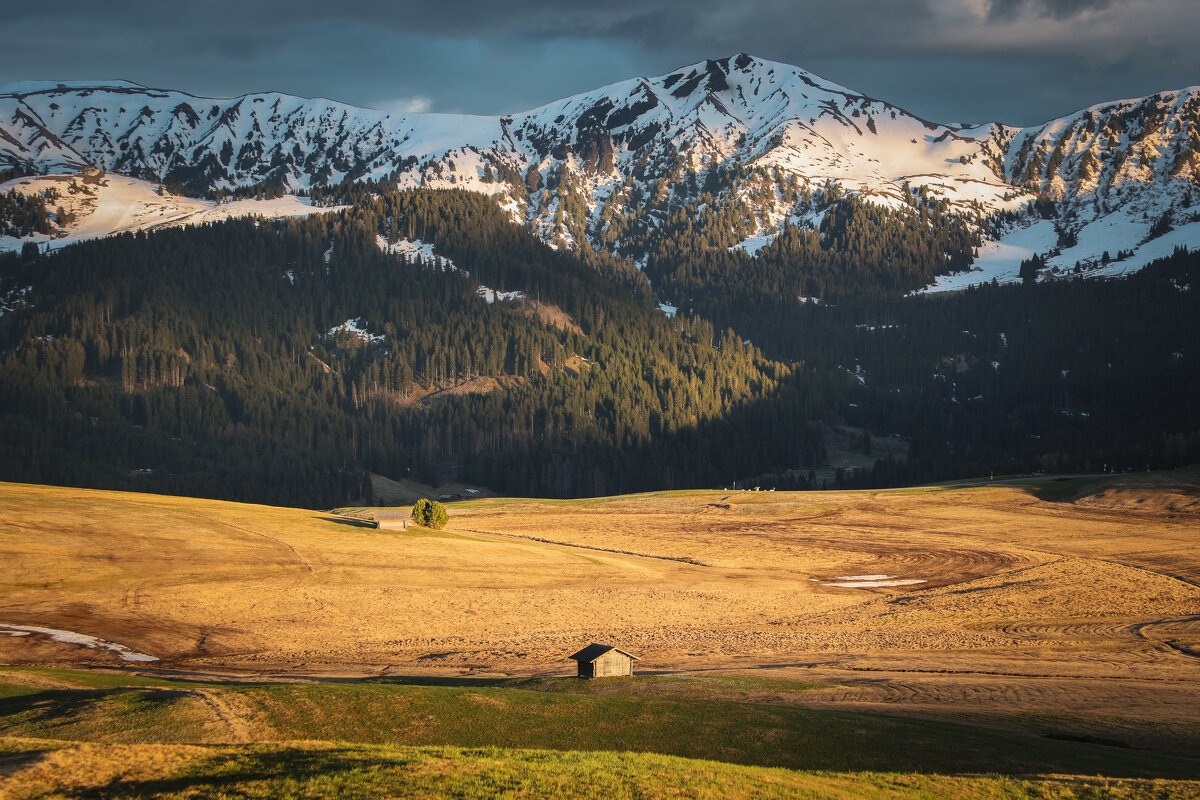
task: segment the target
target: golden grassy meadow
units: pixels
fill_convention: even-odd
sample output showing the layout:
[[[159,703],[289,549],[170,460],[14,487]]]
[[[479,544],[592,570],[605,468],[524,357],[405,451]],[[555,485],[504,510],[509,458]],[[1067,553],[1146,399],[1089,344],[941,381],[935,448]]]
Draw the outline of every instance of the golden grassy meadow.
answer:
[[[1185,777],[1200,742],[1200,473],[1180,473],[885,491],[805,493],[694,491],[568,501],[484,499],[452,505],[446,530],[378,531],[361,523],[370,510],[308,511],[179,498],[0,483],[0,627],[0,660],[14,697],[79,689],[32,667],[102,667],[219,682],[172,709],[170,730],[223,730],[217,741],[303,738],[388,745],[554,747],[555,739],[475,739],[462,733],[426,739],[396,733],[358,740],[341,729],[301,732],[245,695],[247,683],[325,686],[341,678],[505,679],[490,688],[496,702],[509,703],[521,680],[549,681],[533,690],[562,692],[553,677],[574,673],[566,656],[591,641],[614,643],[642,657],[636,668],[665,677],[593,682],[586,701],[675,702],[796,709],[795,713],[853,712],[949,723],[1066,746],[1178,759],[1169,777]],[[43,754],[9,769],[27,770],[66,757],[63,741],[95,741],[100,734],[49,736],[44,712],[18,704],[10,709],[8,750]],[[644,747],[647,751],[767,767],[843,769],[847,764],[788,760],[786,747],[765,763],[707,748]],[[87,634],[156,657],[159,662],[126,662],[117,652],[86,647],[10,626],[53,628]],[[811,718],[790,718],[774,727],[797,736]],[[213,736],[182,735],[147,741],[213,741]],[[875,765],[911,774],[904,759]],[[877,796],[936,796],[924,789]],[[1092,762],[1067,760],[1087,775]],[[961,763],[933,771],[960,774]],[[1051,769],[1026,760],[1024,771]],[[190,750],[168,757],[194,761]]]

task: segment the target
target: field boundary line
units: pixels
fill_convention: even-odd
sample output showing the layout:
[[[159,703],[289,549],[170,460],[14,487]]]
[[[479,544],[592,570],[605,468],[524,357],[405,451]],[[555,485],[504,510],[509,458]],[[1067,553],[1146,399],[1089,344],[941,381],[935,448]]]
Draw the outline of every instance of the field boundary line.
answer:
[[[684,563],[696,566],[711,567],[711,565],[689,557],[676,557],[643,553],[553,540],[526,535],[462,528],[457,530],[472,533],[506,537],[541,543],[602,552]]]

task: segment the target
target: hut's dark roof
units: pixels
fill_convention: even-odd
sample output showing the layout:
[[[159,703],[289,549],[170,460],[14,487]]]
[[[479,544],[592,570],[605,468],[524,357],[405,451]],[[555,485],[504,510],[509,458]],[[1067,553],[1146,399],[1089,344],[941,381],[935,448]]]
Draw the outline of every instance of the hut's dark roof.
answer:
[[[613,646],[593,643],[573,655],[569,656],[570,659],[585,663],[589,663],[594,661],[603,655],[614,650],[628,657],[633,660],[640,660],[639,658],[625,651]]]

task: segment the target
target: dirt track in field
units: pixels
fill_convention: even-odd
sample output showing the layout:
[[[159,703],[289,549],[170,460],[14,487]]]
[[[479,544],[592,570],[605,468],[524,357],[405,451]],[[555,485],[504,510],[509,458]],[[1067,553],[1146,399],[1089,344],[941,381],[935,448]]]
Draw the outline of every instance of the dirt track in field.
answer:
[[[564,674],[572,668],[564,657],[590,641],[615,642],[642,656],[642,670],[756,670],[834,684],[811,703],[975,719],[1074,713],[1083,728],[1115,726],[1140,742],[1152,721],[1200,740],[1200,517],[1191,501],[1195,488],[1174,476],[1166,489],[1147,479],[1107,483],[1098,491],[1054,503],[1016,485],[940,490],[838,493],[692,492],[564,502],[481,500],[452,506],[449,528],[440,534],[374,530],[333,514],[195,500],[0,484],[0,623],[51,627],[96,636],[163,659],[159,666],[179,669],[358,674],[418,672]],[[116,655],[31,635],[9,636],[0,631],[0,663],[122,664]],[[880,575],[924,583],[883,589],[832,588],[838,577]]]

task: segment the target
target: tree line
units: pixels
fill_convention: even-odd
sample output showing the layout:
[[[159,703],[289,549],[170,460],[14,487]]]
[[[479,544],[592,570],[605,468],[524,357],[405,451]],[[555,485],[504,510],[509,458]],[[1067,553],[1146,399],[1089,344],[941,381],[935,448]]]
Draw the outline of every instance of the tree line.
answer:
[[[81,244],[29,262],[10,255],[3,263],[6,287],[31,286],[26,304],[4,317],[0,396],[0,475],[12,479],[146,489],[325,507],[370,495],[366,471],[436,483],[448,474],[513,493],[565,496],[726,482],[747,468],[819,462],[821,443],[806,417],[792,415],[807,389],[794,370],[702,321],[671,320],[621,286],[621,276],[541,246],[465,194],[426,193],[397,200],[398,215],[380,215],[370,203],[339,215],[273,222],[251,220],[127,235]],[[514,302],[487,304],[476,293],[477,277],[560,304],[576,324],[565,329],[547,325]],[[424,236],[472,274],[385,253],[377,243],[381,225]],[[417,403],[417,397],[482,377],[495,381],[495,390]],[[778,430],[769,448],[745,447],[766,419]],[[364,332],[336,331],[348,319]]]
[[[573,496],[730,484],[735,480],[782,488],[812,488],[828,456],[817,421],[901,436],[910,443],[908,459],[881,458],[872,469],[841,472],[833,484],[886,486],[994,472],[1179,466],[1200,460],[1200,416],[1191,400],[1200,388],[1198,254],[1183,250],[1127,278],[978,288],[951,295],[905,296],[927,258],[941,263],[970,247],[970,238],[950,222],[922,233],[901,217],[882,215],[875,241],[866,236],[876,212],[840,197],[830,202],[820,230],[785,230],[758,260],[732,253],[728,272],[716,248],[681,237],[654,283],[622,258],[549,249],[481,196],[459,191],[398,191],[358,183],[325,193],[321,201],[352,204],[348,211],[281,221],[249,220],[118,236],[39,254],[0,256],[0,293],[11,310],[0,317],[0,479],[155,491],[317,507],[371,500],[369,472],[432,483],[458,478],[514,495]],[[809,259],[850,259],[853,252],[871,262],[830,283],[807,284],[819,272]],[[669,278],[695,292],[676,318],[658,312],[656,289]],[[379,246],[403,238],[431,243],[438,258],[404,258]],[[488,304],[476,292],[481,284],[527,297]],[[543,323],[537,304],[560,311],[568,324]],[[915,196],[909,214],[939,213],[932,202]],[[821,303],[801,302],[796,292],[824,291]]]

